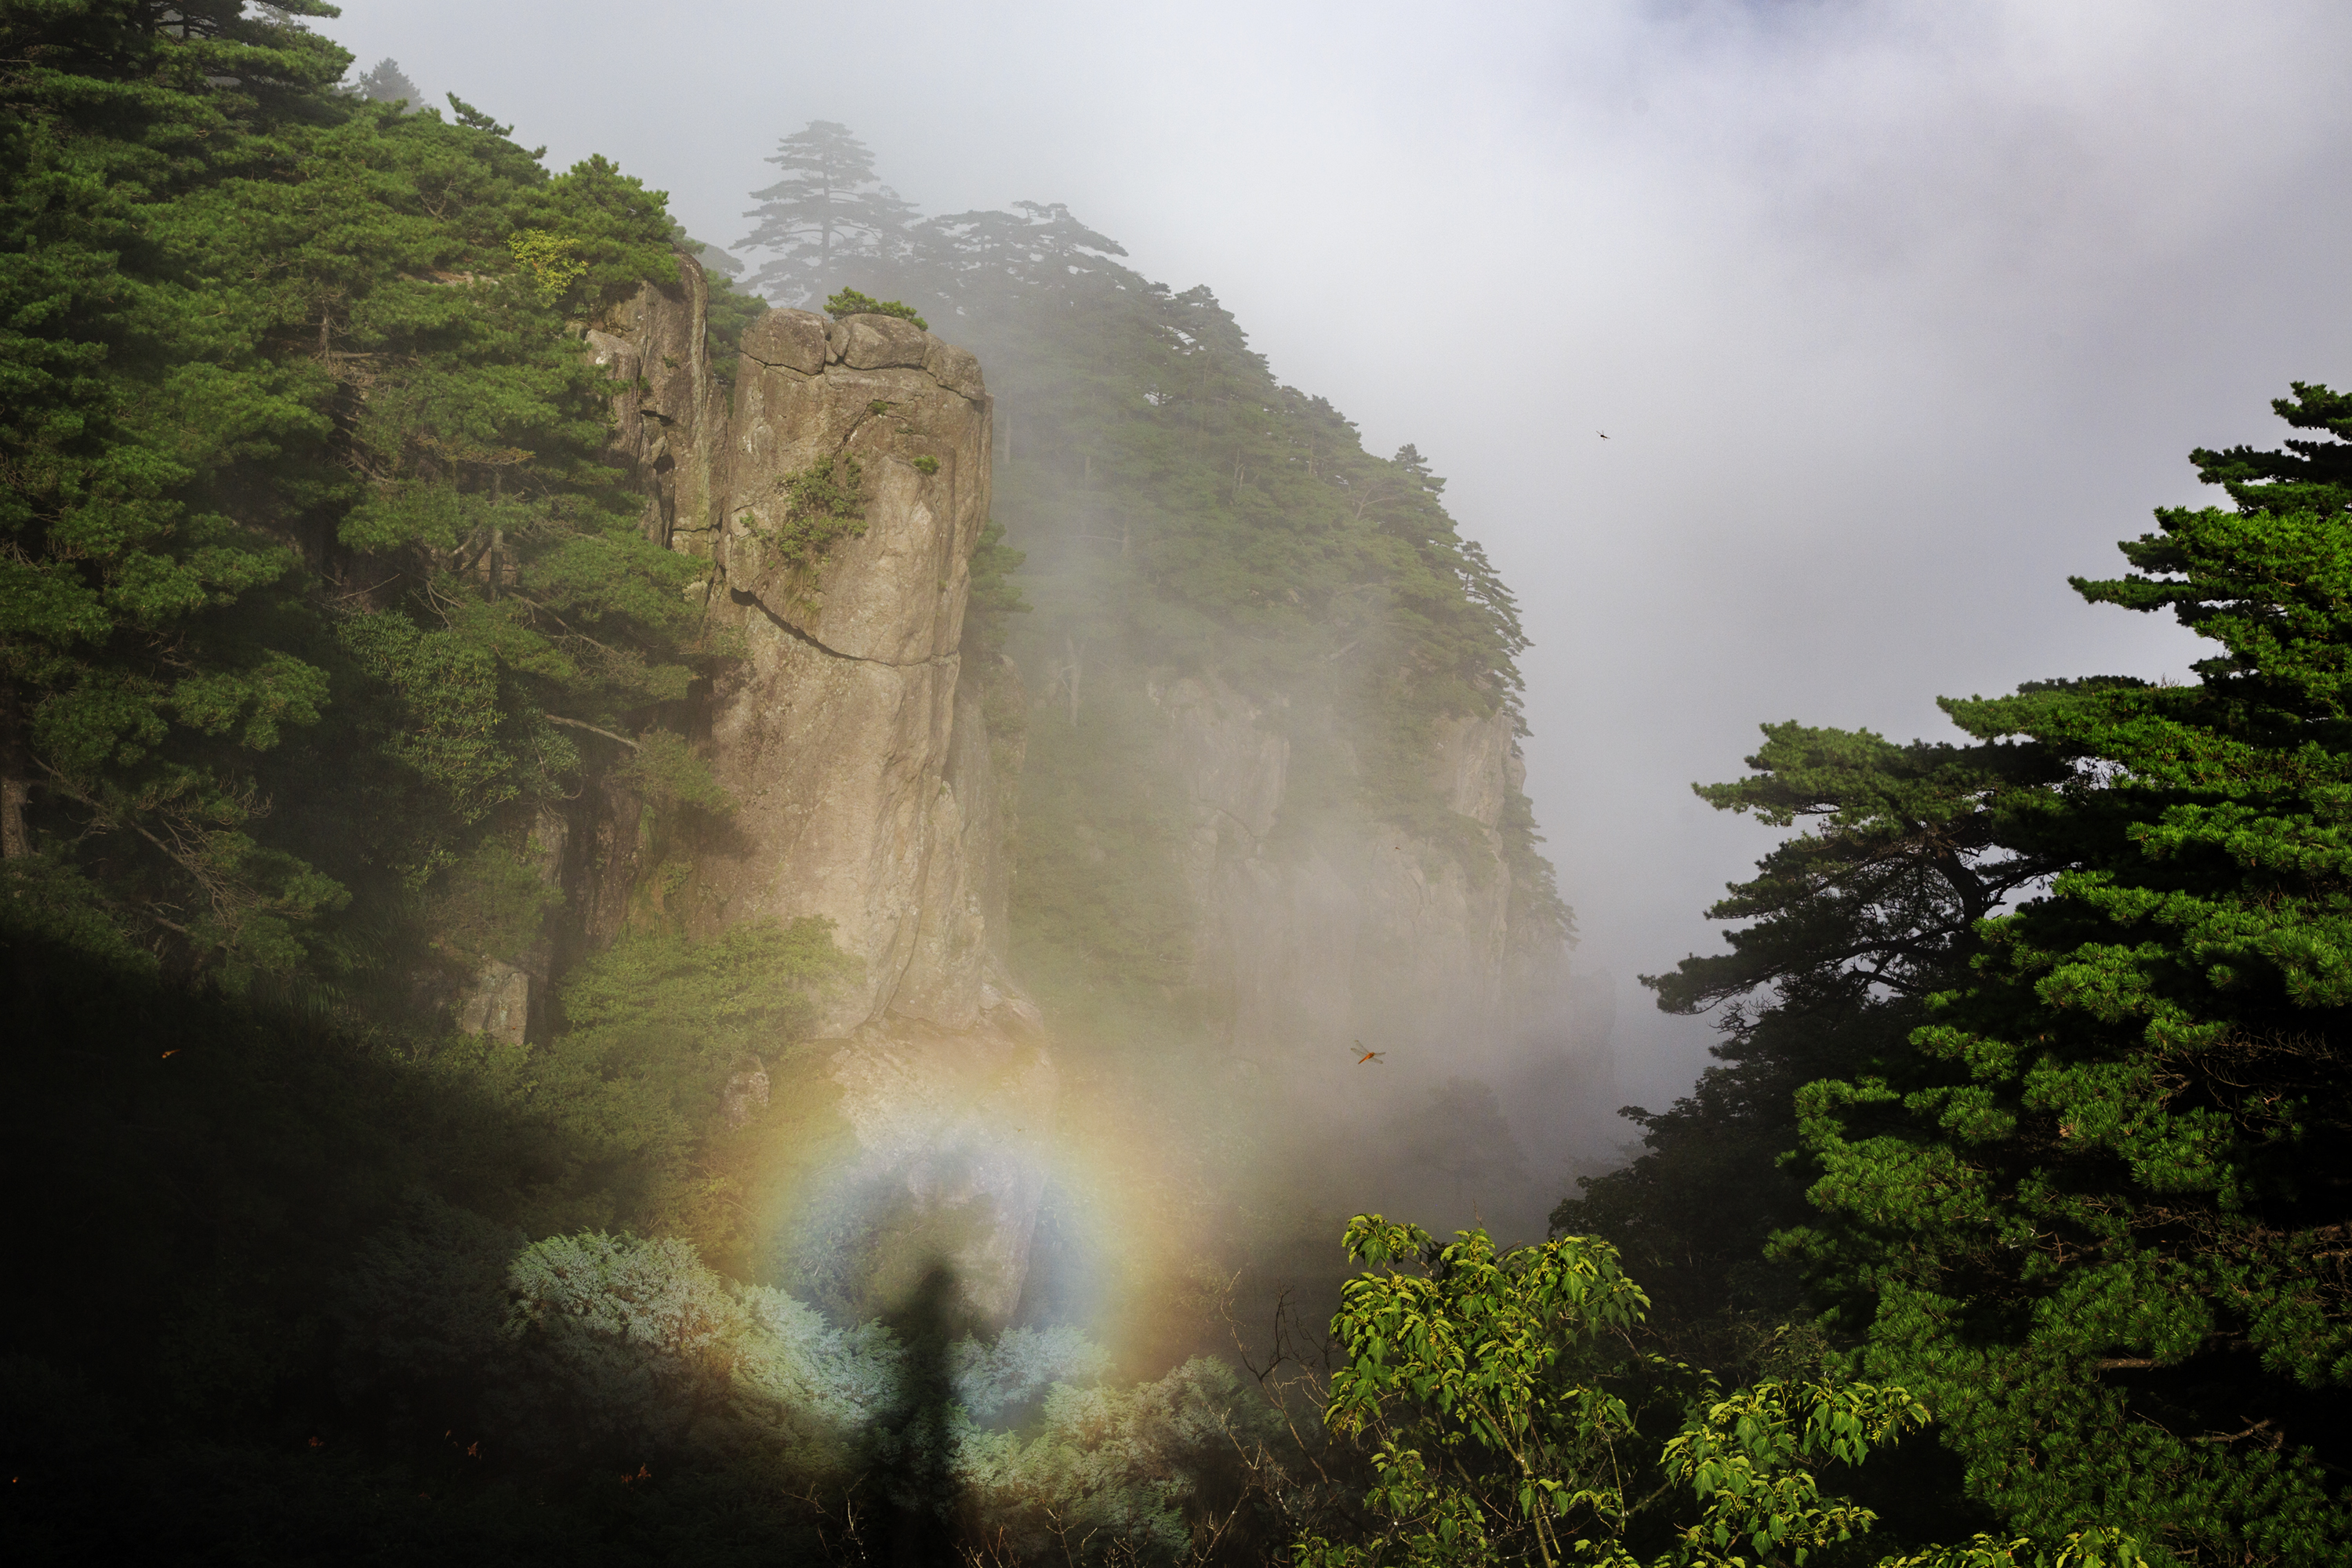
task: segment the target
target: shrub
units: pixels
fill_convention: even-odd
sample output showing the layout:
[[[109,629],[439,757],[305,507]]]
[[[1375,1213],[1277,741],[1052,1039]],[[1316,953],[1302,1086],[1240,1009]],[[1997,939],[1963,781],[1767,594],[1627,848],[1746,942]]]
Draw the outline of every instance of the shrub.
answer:
[[[928,331],[928,322],[910,306],[899,301],[879,301],[856,289],[845,288],[827,299],[825,306],[828,314],[837,320],[858,314],[883,315],[908,321]]]
[[[865,530],[865,497],[862,469],[855,457],[829,457],[779,481],[785,502],[784,521],[777,527],[760,531],[760,537],[776,550],[785,565],[798,569],[819,563],[840,539],[861,537]]]

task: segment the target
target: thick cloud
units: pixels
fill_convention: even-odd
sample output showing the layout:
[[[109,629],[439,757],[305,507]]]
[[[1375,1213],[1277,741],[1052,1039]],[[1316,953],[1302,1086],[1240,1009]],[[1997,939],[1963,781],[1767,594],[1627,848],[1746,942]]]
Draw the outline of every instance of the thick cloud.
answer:
[[[2275,436],[2264,405],[2292,378],[2352,382],[2352,318],[2344,306],[2352,12],[2335,5],[1760,4],[1434,5],[707,4],[685,12],[592,0],[353,0],[329,31],[369,62],[390,54],[432,95],[455,89],[567,161],[602,151],[663,187],[698,236],[727,242],[774,139],[814,117],[852,124],[903,193],[929,210],[1061,200],[1176,287],[1211,283],[1287,380],[1333,398],[1383,447],[1412,439],[1454,480],[1448,499],[1517,587],[1530,630],[1531,786],[1586,932],[1584,958],[1619,974],[1625,1089],[1655,1102],[1693,1068],[1705,1030],[1642,1007],[1629,978],[1716,940],[1697,912],[1764,839],[1697,806],[1684,786],[1736,773],[1756,721],[1791,717],[1919,734],[1940,727],[1931,699],[2064,672],[2178,673],[2195,654],[2176,628],[2073,600],[2067,573],[2106,574],[2153,504],[2193,499],[2187,448]]]

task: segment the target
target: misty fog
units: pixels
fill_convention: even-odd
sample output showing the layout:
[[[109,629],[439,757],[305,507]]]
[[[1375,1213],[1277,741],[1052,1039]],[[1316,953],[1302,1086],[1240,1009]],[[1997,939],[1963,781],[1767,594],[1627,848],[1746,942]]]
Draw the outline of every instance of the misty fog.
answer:
[[[2107,573],[2153,507],[2196,498],[2187,449],[2257,437],[2286,381],[2343,379],[2352,331],[2336,297],[2352,216],[2331,196],[2352,153],[2352,105],[2335,89],[2352,20],[2326,4],[2252,6],[1787,4],[1279,7],[1213,5],[908,6],[713,4],[680,19],[619,5],[353,1],[325,30],[363,61],[395,57],[433,103],[450,90],[513,121],[559,165],[600,151],[660,189],[698,238],[732,244],[775,139],[814,118],[849,123],[895,188],[928,212],[1054,201],[1124,245],[1145,277],[1214,289],[1285,383],[1333,400],[1381,451],[1413,441],[1449,480],[1450,507],[1517,592],[1528,628],[1528,788],[1580,927],[1579,970],[1615,980],[1617,1073],[1628,1100],[1663,1104],[1703,1065],[1706,1026],[1658,1014],[1633,978],[1720,944],[1700,912],[1772,837],[1692,799],[1687,784],[1735,777],[1762,721],[1867,726],[1896,739],[1947,733],[1932,700],[2066,673],[2180,674],[2191,640],[2165,622],[2082,606],[2064,578]]]

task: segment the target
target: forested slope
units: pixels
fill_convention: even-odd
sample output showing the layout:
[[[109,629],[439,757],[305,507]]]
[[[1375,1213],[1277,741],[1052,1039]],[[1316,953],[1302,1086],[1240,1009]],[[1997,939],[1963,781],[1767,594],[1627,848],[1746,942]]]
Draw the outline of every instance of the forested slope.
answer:
[[[709,327],[685,355],[726,386],[756,304],[702,281],[661,196],[600,159],[555,174],[479,110],[385,103],[339,88],[350,60],[299,21],[325,8],[81,3],[13,10],[0,25],[6,223],[0,772],[11,1036],[5,1091],[12,1185],[35,1207],[5,1308],[11,1537],[56,1560],[206,1554],[234,1538],[247,1560],[714,1560],[938,1545],[959,1520],[1021,1558],[1090,1538],[1101,1552],[1264,1558],[1341,1494],[1291,1470],[1305,1451],[1276,1406],[1207,1360],[1124,1371],[1066,1320],[975,1336],[950,1290],[923,1288],[886,1322],[828,1320],[774,1287],[766,1186],[803,1129],[783,1087],[830,1082],[814,1032],[866,973],[822,920],[692,918],[698,850],[743,837],[710,763],[712,694],[794,631],[707,615],[713,556],[684,548],[614,415],[648,426],[674,363],[638,360],[647,300]],[[1009,773],[1043,728],[1002,647],[1011,626],[1054,622],[1072,654],[1027,683],[1092,744],[1096,715],[1175,677],[1238,704],[1310,697],[1313,722],[1274,739],[1346,822],[1396,829],[1437,875],[1479,883],[1496,998],[1507,951],[1556,958],[1562,921],[1507,762],[1517,630],[1494,576],[1444,521],[1425,472],[1366,458],[1334,416],[1276,388],[1214,307],[1150,291],[1145,314],[1057,337],[1051,310],[999,345],[1034,341],[1032,419],[1077,458],[1076,487],[1034,490],[1035,601],[1136,616],[1114,636],[1022,605],[999,536],[972,553],[964,643],[931,658],[971,662]],[[1093,1043],[1122,1049],[1164,1012],[1181,1040],[1208,1043],[1201,897],[1183,879],[1188,800],[1152,793],[1150,738],[1033,773],[1066,794],[1024,801],[1037,850],[1014,958],[1050,999],[1108,993],[1122,1014]],[[1189,320],[1233,351],[1233,384],[1126,493],[1167,497],[1169,524],[1099,581],[1045,547],[1089,506],[1074,370],[1105,343],[1128,380]],[[855,464],[790,492],[835,519],[779,574],[859,548]],[[628,874],[592,911],[561,866],[594,851]],[[1215,494],[1228,435],[1291,454]],[[928,486],[940,459],[890,448]],[[1159,1178],[1194,1203],[1197,1169]],[[618,849],[582,827],[630,823]],[[1023,471],[1024,424],[1000,458]]]
[[[345,59],[314,35],[218,5],[158,23],[142,7],[61,7],[13,18],[6,157],[14,249],[7,277],[6,828],[11,878],[39,879],[39,897],[15,900],[126,959],[238,990],[263,977],[341,990],[429,964],[439,936],[475,927],[493,949],[526,937],[539,912],[499,846],[525,833],[532,807],[577,789],[583,733],[679,699],[713,656],[677,591],[692,570],[636,529],[637,504],[607,458],[609,391],[572,324],[677,269],[660,196],[597,159],[554,175],[480,113],[417,114],[331,92]]]

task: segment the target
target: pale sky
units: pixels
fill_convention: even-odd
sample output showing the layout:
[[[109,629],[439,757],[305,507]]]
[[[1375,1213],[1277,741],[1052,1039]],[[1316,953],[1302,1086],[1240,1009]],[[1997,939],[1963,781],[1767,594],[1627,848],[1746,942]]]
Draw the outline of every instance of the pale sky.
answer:
[[[454,90],[564,164],[600,151],[660,189],[698,237],[730,243],[776,140],[814,118],[847,122],[901,193],[927,211],[1062,201],[1156,280],[1213,288],[1286,382],[1332,400],[1383,454],[1410,440],[1450,479],[1447,501],[1518,593],[1528,630],[1528,786],[1584,932],[1578,963],[1618,976],[1620,1076],[1627,1098],[1662,1105],[1701,1063],[1705,1026],[1655,1014],[1632,978],[1719,943],[1700,910],[1770,839],[1693,801],[1689,783],[1736,776],[1759,721],[1792,718],[1911,736],[1949,733],[1932,701],[2061,674],[2181,674],[2197,645],[2169,623],[2078,603],[2064,577],[2111,574],[2153,505],[2204,499],[2182,458],[2192,446],[2278,439],[2266,405],[2294,378],[2352,384],[2350,6],[2324,3],[1944,3],[1420,5],[704,4],[671,8],[595,0],[352,0],[324,29],[368,64],[392,55],[435,101]]]

